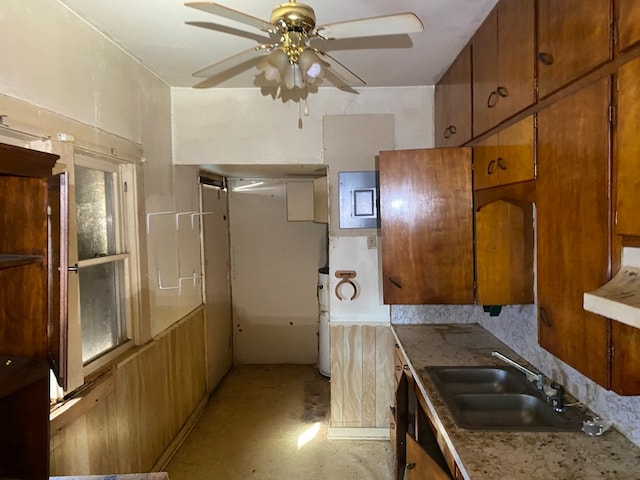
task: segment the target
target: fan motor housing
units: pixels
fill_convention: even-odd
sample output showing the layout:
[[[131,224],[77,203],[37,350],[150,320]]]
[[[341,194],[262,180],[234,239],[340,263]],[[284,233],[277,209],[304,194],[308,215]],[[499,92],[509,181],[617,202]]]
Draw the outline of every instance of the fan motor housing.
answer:
[[[314,10],[309,6],[305,4],[300,4],[293,2],[277,5],[272,11],[271,18],[271,23],[277,25],[284,23],[289,31],[293,30],[300,31],[307,33],[311,32],[315,26],[316,19]]]

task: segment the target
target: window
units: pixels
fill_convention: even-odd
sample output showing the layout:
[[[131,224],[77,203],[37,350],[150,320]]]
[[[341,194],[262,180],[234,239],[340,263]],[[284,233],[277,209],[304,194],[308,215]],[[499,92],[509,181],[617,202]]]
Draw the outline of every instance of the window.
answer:
[[[129,239],[128,218],[136,218],[129,210],[133,207],[127,201],[127,181],[133,174],[130,166],[76,152],[74,159],[74,183],[75,189],[70,214],[75,220],[75,231],[70,227],[70,236],[75,238],[75,247],[70,248],[70,258],[76,258],[77,281],[69,284],[70,304],[75,305],[75,309],[70,309],[70,319],[74,316],[80,317],[69,323],[80,331],[70,332],[69,339],[77,339],[75,362],[83,365],[75,367],[85,375],[107,363],[132,345],[133,320],[132,313],[136,299],[135,270],[132,266],[132,258],[136,255],[127,246],[136,244]],[[82,383],[83,379],[77,378],[74,387]]]

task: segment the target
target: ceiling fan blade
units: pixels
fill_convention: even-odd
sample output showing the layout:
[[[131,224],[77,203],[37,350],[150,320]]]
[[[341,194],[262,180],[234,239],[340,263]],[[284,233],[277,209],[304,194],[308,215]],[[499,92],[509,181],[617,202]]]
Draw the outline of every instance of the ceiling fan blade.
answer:
[[[233,35],[254,40],[261,43],[271,40],[263,34],[255,33],[222,25],[210,22],[204,22],[188,21],[184,23],[191,26],[192,26],[224,33]]]
[[[258,57],[274,46],[266,43],[243,51],[239,53],[204,68],[192,74],[195,77],[208,78],[219,74],[227,70],[235,67]]]
[[[386,35],[403,34],[420,32],[424,30],[423,24],[415,14],[411,13],[399,13],[390,15],[353,20],[335,23],[321,26],[316,29],[316,34],[321,37],[328,39],[337,39],[363,37]]]
[[[231,20],[251,26],[263,31],[267,31],[274,26],[269,22],[238,11],[213,2],[190,2],[185,4],[185,6],[223,17]]]
[[[325,67],[329,70],[336,76],[343,81],[344,81],[347,86],[360,85],[366,85],[366,82],[353,72],[333,57],[326,53],[319,50],[313,50],[320,55],[329,59],[329,67]]]

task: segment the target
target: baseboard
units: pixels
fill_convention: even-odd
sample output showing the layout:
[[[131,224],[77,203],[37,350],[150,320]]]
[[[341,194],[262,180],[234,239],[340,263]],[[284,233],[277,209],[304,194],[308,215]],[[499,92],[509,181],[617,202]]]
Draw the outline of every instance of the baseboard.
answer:
[[[388,427],[384,428],[346,427],[329,427],[328,429],[327,438],[331,440],[337,440],[341,439],[348,440],[390,440],[390,432]]]
[[[209,399],[209,395],[207,393],[201,400],[177,434],[151,469],[152,472],[160,472],[165,470],[168,464],[193,428],[204,411]]]

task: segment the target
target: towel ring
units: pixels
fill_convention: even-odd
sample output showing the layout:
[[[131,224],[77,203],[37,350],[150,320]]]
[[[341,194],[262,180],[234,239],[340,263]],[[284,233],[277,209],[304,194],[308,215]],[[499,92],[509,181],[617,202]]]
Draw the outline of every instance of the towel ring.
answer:
[[[335,272],[335,276],[342,279],[338,283],[335,288],[335,295],[340,301],[345,300],[340,293],[341,287],[345,284],[350,284],[353,288],[353,293],[349,300],[354,300],[358,293],[357,287],[355,283],[351,279],[356,277],[356,272],[352,270],[339,270]]]

